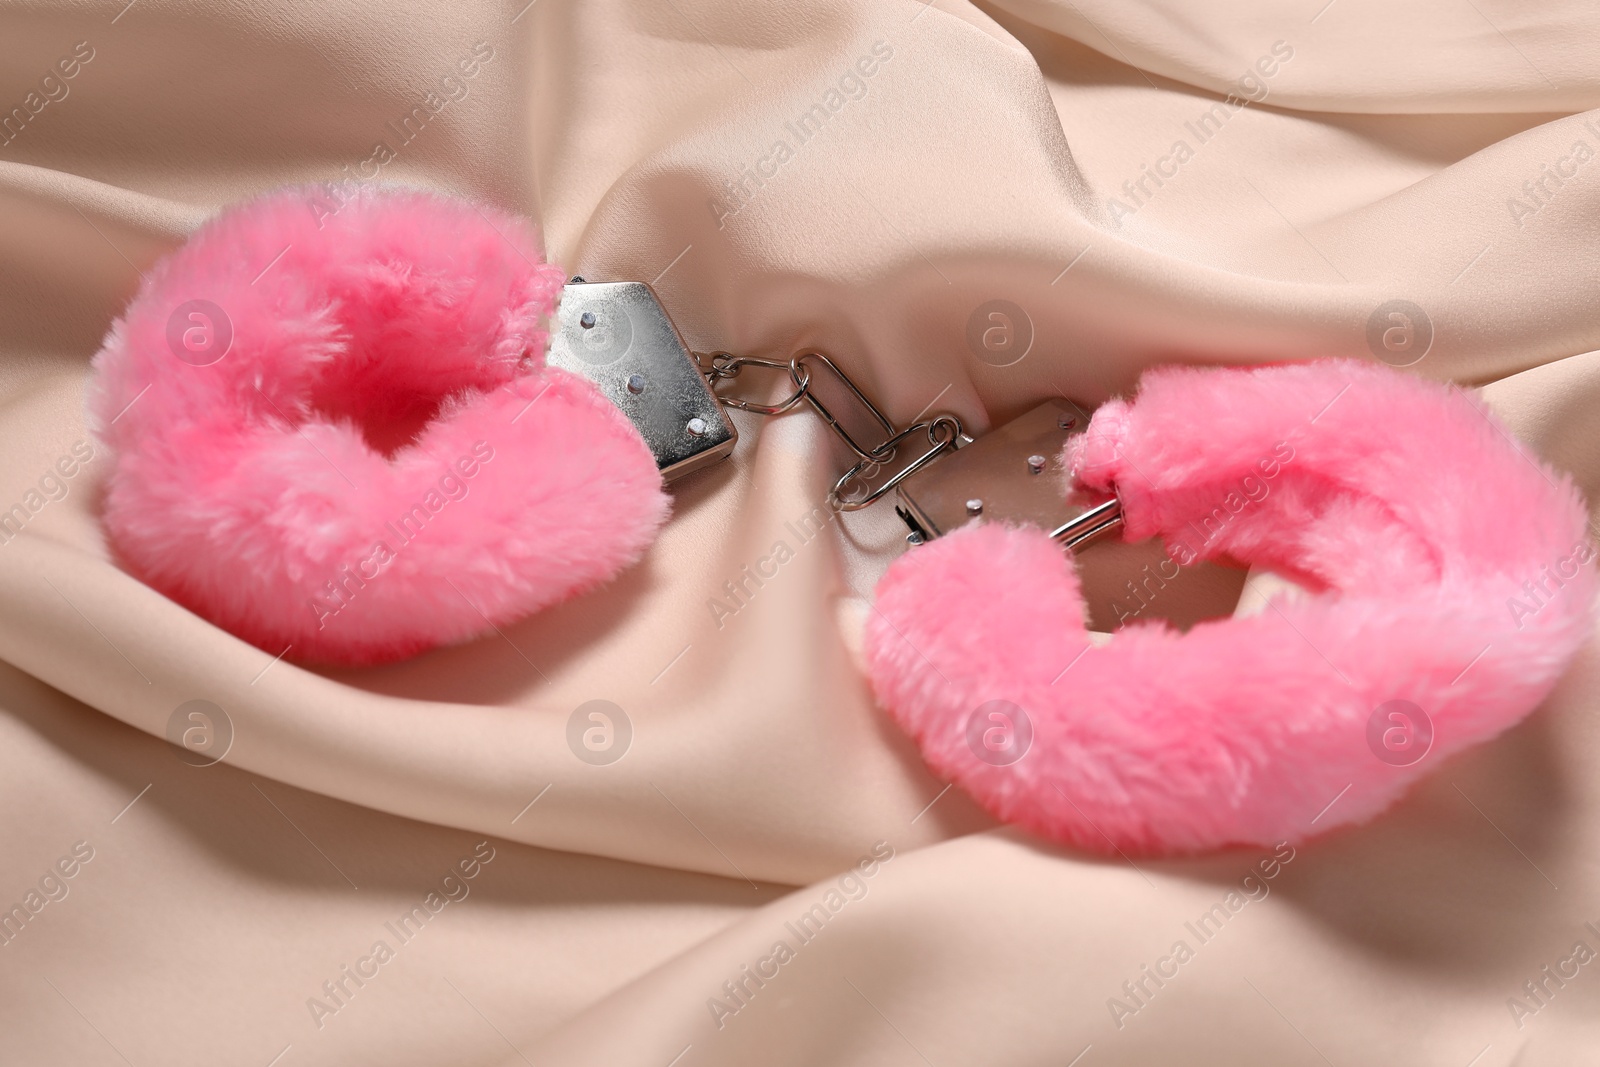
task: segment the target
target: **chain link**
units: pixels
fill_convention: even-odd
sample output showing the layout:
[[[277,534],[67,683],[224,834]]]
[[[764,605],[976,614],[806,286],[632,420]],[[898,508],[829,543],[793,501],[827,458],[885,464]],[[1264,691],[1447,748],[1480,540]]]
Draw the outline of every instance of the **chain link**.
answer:
[[[857,511],[869,506],[937,458],[965,443],[966,435],[958,418],[944,413],[899,430],[846,373],[825,354],[808,349],[787,361],[735,355],[726,351],[693,354],[717,399],[726,406],[767,416],[783,415],[805,401],[857,458],[856,462],[836,480],[827,497],[831,508],[840,512]],[[812,364],[820,365],[839,382],[884,433],[883,441],[873,447],[864,447],[813,390]],[[717,392],[718,383],[732,381],[747,367],[787,371],[794,388],[780,403],[766,404]],[[926,434],[927,447],[882,482],[874,485],[876,475],[896,462],[898,450],[919,433]]]

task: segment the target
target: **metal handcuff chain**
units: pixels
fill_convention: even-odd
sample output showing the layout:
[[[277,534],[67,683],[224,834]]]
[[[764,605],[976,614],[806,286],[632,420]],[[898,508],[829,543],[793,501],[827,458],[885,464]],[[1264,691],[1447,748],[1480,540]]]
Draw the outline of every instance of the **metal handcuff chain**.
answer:
[[[966,434],[958,417],[944,413],[897,430],[893,423],[843,370],[824,353],[806,349],[787,361],[736,355],[723,351],[693,354],[714,394],[723,405],[765,416],[779,416],[806,402],[858,459],[834,483],[827,498],[832,509],[850,513],[868,507],[939,457],[960,446]],[[813,390],[813,364],[820,365],[847,389],[858,404],[882,430],[885,438],[875,447],[864,447]],[[745,366],[788,371],[794,390],[779,402],[770,405],[718,392],[717,383],[734,380]],[[928,447],[876,487],[871,482],[878,472],[896,462],[899,450],[919,433],[926,436]]]

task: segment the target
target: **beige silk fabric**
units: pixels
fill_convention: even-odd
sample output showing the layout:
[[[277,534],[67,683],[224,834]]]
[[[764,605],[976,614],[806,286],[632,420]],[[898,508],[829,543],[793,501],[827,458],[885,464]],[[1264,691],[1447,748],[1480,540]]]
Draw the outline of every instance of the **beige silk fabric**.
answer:
[[[140,585],[111,560],[94,516],[104,454],[46,481],[45,502],[0,549],[0,904],[29,912],[0,948],[0,1063],[77,1065],[954,1064],[1420,1064],[1492,1067],[1600,1063],[1600,969],[1574,947],[1600,951],[1600,666],[1591,647],[1543,708],[1495,742],[1448,762],[1381,820],[1301,845],[1287,863],[1247,850],[1180,862],[1079,856],[998,827],[932,775],[872,701],[857,649],[873,581],[903,547],[888,504],[796,538],[843,460],[812,418],[740,418],[737,457],[676,487],[675,517],[646,561],[603,590],[473,643],[373,671],[310,671],[240,642]],[[1157,362],[1238,363],[1335,356],[1409,363],[1411,372],[1478,386],[1528,446],[1600,493],[1600,13],[1578,0],[1235,0],[1200,5],[1158,0],[553,0],[19,2],[0,10],[0,110],[24,109],[0,145],[0,507],[24,502],[87,435],[82,408],[89,359],[145,269],[220,205],[290,182],[381,179],[423,184],[525,212],[541,222],[552,259],[593,280],[651,280],[694,347],[779,356],[813,344],[832,354],[903,424],[932,405],[981,430],[1055,394],[1098,404]],[[568,716],[587,700],[614,701],[633,726],[625,757],[596,767],[568,747]],[[194,699],[222,707],[234,735],[223,763],[196,767],[164,738],[176,709]],[[1199,574],[1152,609],[1180,620],[1234,610],[1239,576]],[[712,603],[782,540],[786,558],[735,612]],[[458,65],[482,41],[494,52],[469,78]]]

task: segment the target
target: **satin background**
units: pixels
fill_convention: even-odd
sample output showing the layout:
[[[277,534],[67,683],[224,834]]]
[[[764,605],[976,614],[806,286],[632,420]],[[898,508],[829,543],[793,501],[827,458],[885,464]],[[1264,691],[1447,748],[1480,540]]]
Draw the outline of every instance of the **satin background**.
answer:
[[[19,901],[80,840],[95,856],[0,952],[0,1062],[24,1064],[1082,1064],[1600,1064],[1600,967],[1584,966],[1532,1014],[1507,1005],[1600,925],[1598,664],[1587,650],[1545,707],[1495,742],[1449,762],[1377,823],[1312,841],[1131,1017],[1107,1007],[1263,857],[1247,850],[1180,862],[1086,858],[1007,832],[933,777],[870,700],[856,647],[873,580],[904,546],[888,504],[829,526],[720,627],[707,603],[817,506],[842,461],[814,419],[740,417],[735,460],[677,486],[674,518],[648,559],[605,589],[476,642],[373,671],[309,671],[237,641],[132,580],[111,561],[93,517],[101,454],[0,550],[0,905]],[[383,179],[426,185],[523,211],[541,222],[551,259],[592,280],[651,280],[693,347],[778,356],[812,345],[833,354],[900,424],[935,406],[980,430],[1056,393],[1099,403],[1157,362],[1236,363],[1334,356],[1374,359],[1367,323],[1390,300],[1423,310],[1433,341],[1409,372],[1479,386],[1523,442],[1598,492],[1600,158],[1527,193],[1579,141],[1600,149],[1600,16],[1592,4],[1466,0],[1162,3],[1155,0],[804,0],[538,0],[534,3],[18,2],[0,8],[0,107],[16,107],[77,41],[95,55],[0,153],[0,507],[10,507],[81,439],[87,362],[146,267],[221,204],[289,182],[339,180],[482,41],[495,55],[381,172]],[[496,858],[321,1025],[306,1005],[485,839]],[[733,1015],[711,1007],[878,842],[894,856]],[[616,702],[634,726],[628,754],[606,767],[578,761],[565,740],[571,710],[594,698]],[[223,763],[196,768],[163,739],[173,709],[199,698],[225,708],[235,737]],[[1018,307],[1032,344],[1009,366],[967,339],[974,313],[996,298]],[[1201,573],[1155,608],[1179,621],[1234,611],[1241,575]],[[787,129],[878,46],[891,52],[804,144]],[[1265,90],[1200,142],[1185,126],[1254,84]],[[1193,153],[1136,202],[1126,190],[1181,140]],[[793,151],[736,200],[728,190],[782,138]],[[1279,41],[1293,56],[1240,87]]]

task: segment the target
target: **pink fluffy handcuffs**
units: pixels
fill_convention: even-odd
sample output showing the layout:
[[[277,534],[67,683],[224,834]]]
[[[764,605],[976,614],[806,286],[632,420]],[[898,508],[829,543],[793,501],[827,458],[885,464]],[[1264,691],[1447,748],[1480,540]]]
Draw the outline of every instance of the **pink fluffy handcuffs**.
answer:
[[[271,654],[312,662],[368,665],[471,638],[595,586],[643,555],[669,509],[652,453],[621,411],[582,377],[545,365],[550,321],[563,291],[564,273],[546,262],[525,219],[421,191],[367,189],[344,201],[310,187],[289,189],[226,210],[155,266],[96,357],[90,414],[114,458],[102,515],[113,546],[130,571],[157,590]]]
[[[1281,572],[1310,591],[1250,617],[1204,622],[1186,633],[1139,623],[1092,648],[1073,560],[1039,528],[961,517],[893,565],[880,584],[865,638],[871,680],[882,703],[919,744],[928,763],[1000,818],[1082,848],[1164,853],[1285,840],[1372,817],[1437,760],[1508,728],[1544,699],[1587,634],[1596,581],[1583,504],[1571,483],[1522,451],[1478,401],[1459,391],[1367,364],[1325,361],[1254,369],[1158,369],[1145,374],[1135,400],[1108,402],[1068,438],[1064,464],[1026,454],[1031,489],[1116,496],[1127,539],[1163,538],[1173,566],[1225,558]],[[114,455],[102,512],[110,543],[125,566],[152,587],[274,656],[347,665],[388,661],[480,635],[605,581],[644,554],[669,510],[664,478],[726,456],[736,436],[710,386],[748,364],[789,369],[797,391],[781,406],[739,405],[773,415],[799,404],[812,374],[839,369],[817,353],[785,362],[725,356],[698,367],[646,285],[581,283],[543,262],[528,224],[508,214],[419,191],[364,189],[335,200],[306,187],[283,191],[225,211],[154,268],[97,356],[89,407],[98,434]],[[871,409],[893,441],[929,441],[919,463],[967,453],[958,419],[942,415],[899,432]],[[896,463],[891,445],[861,450],[831,498],[856,474]]]
[[[1254,369],[1158,369],[1145,373],[1135,400],[1107,402],[1068,447],[1067,462],[1078,483],[1119,496],[1127,540],[1162,538],[1175,565],[1225,557],[1295,578],[1311,595],[1276,599],[1255,616],[1203,622],[1184,634],[1161,625],[1129,624],[1102,647],[1091,647],[1073,562],[1039,529],[975,522],[900,558],[880,583],[865,639],[872,680],[882,703],[918,743],[931,768],[968,791],[992,814],[1049,838],[1095,851],[1186,852],[1234,844],[1269,845],[1373,817],[1438,760],[1516,724],[1548,694],[1589,631],[1596,579],[1583,502],[1569,480],[1522,451],[1477,400],[1456,389],[1355,362],[1325,361]]]

